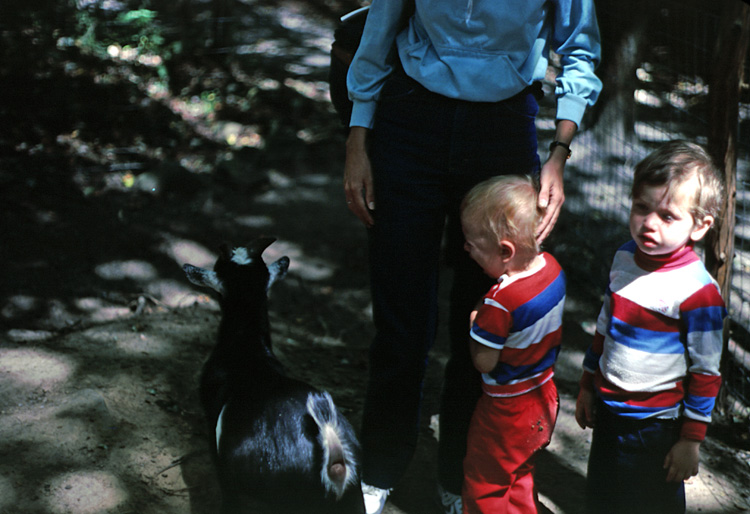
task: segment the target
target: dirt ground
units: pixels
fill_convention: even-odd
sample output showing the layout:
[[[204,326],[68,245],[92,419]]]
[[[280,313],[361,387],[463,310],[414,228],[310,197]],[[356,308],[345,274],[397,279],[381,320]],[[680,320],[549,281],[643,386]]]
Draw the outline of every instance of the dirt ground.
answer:
[[[359,423],[372,330],[366,268],[366,232],[345,206],[341,183],[343,137],[324,94],[293,80],[265,100],[279,109],[281,130],[262,153],[250,148],[221,161],[217,140],[246,137],[226,120],[208,130],[167,100],[148,96],[132,81],[107,88],[94,80],[95,72],[72,73],[62,66],[39,82],[18,81],[21,116],[4,124],[15,131],[0,138],[0,511],[4,514],[205,514],[217,512],[218,493],[207,448],[209,439],[197,401],[197,375],[213,344],[219,317],[216,299],[188,283],[181,268],[185,262],[210,267],[222,240],[239,245],[263,233],[279,239],[264,254],[269,261],[287,254],[291,260],[290,274],[271,291],[271,320],[276,352],[291,374],[329,391],[356,427]],[[566,342],[556,372],[563,406],[552,444],[539,458],[537,481],[544,505],[553,513],[580,513],[590,432],[578,429],[572,416],[580,365],[598,306],[585,274],[570,257],[560,259],[570,276],[564,333]],[[703,445],[701,474],[688,483],[689,513],[750,512],[750,450],[716,431]],[[425,387],[421,438],[413,463],[385,510],[387,514],[430,514],[439,512],[434,504],[437,433],[433,428],[447,351],[442,331],[431,357]],[[42,114],[28,122],[30,107],[55,105],[55,99],[78,105],[85,115],[72,121]],[[546,249],[554,254],[566,235],[564,215]],[[196,173],[200,159],[217,162],[210,173]],[[249,77],[233,72],[239,88]],[[128,134],[124,127],[140,127],[138,137]],[[124,165],[138,160],[133,177]],[[298,21],[311,13],[291,10]],[[102,112],[87,103],[100,101]]]
[[[210,266],[218,241],[244,242],[263,232],[279,238],[265,253],[268,260],[287,254],[292,260],[289,277],[275,286],[271,296],[272,322],[276,350],[292,374],[330,391],[354,424],[358,424],[367,367],[366,351],[372,333],[364,258],[365,233],[345,208],[335,165],[293,176],[274,174],[260,190],[248,192],[218,186],[181,196],[100,198],[84,201],[63,190],[11,183],[17,202],[2,214],[10,230],[4,234],[4,291],[2,312],[6,325],[0,344],[0,513],[215,513],[217,493],[207,449],[208,438],[196,400],[196,376],[213,343],[218,319],[216,301],[188,283],[180,269],[184,262]],[[576,427],[572,415],[576,381],[595,308],[577,296],[573,282],[567,303],[565,348],[557,368],[563,408],[553,442],[540,458],[538,483],[545,504],[552,512],[579,513],[589,433]],[[711,438],[704,444],[702,473],[688,484],[690,512],[742,512],[750,509],[747,494],[750,454]],[[433,514],[436,438],[429,422],[437,410],[445,344],[441,339],[434,350],[427,379],[422,437],[413,465],[393,496],[386,513]]]

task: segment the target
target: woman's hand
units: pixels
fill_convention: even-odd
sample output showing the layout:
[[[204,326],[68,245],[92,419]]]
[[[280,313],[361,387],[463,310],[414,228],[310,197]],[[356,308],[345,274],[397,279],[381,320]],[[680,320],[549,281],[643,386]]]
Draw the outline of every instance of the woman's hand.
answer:
[[[369,158],[367,154],[366,141],[368,129],[356,126],[351,128],[346,144],[346,157],[344,173],[344,189],[348,208],[369,228],[375,223],[371,213],[375,208],[375,201],[372,178],[372,173]]]
[[[556,146],[551,152],[548,159],[542,167],[540,175],[540,191],[538,201],[538,205],[545,213],[537,231],[537,243],[541,244],[552,231],[560,214],[562,206],[565,200],[564,191],[563,174],[568,155],[564,147]],[[568,144],[572,141],[577,129],[575,122],[568,120],[559,120],[557,124],[555,140]]]
[[[541,171],[540,182],[539,207],[545,211],[544,216],[538,227],[537,238],[537,243],[541,244],[551,232],[554,227],[559,216],[565,199],[563,189],[563,173],[565,161],[553,155],[544,165]]]

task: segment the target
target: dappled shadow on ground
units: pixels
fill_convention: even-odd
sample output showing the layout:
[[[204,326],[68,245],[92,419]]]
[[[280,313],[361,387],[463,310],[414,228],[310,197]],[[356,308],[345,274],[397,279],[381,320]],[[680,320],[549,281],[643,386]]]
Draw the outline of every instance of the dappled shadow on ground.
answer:
[[[1,110],[7,130],[0,135],[0,266],[0,489],[0,511],[19,513],[215,513],[217,492],[206,446],[210,433],[196,404],[196,376],[214,341],[219,316],[215,299],[189,285],[180,268],[184,262],[209,267],[222,240],[239,245],[261,234],[279,238],[265,253],[269,260],[288,254],[292,262],[289,276],[271,291],[271,317],[276,350],[290,373],[330,392],[351,420],[358,427],[367,368],[367,350],[372,334],[366,266],[366,232],[344,206],[342,187],[343,133],[329,104],[325,85],[327,52],[335,16],[346,10],[345,3],[244,2],[231,20],[230,36],[240,34],[243,52],[225,53],[219,44],[195,44],[166,65],[169,82],[152,66],[134,61],[122,45],[103,56],[87,54],[63,38],[70,24],[57,28],[56,39],[19,17],[17,26],[1,25],[3,42],[30,46],[25,62],[18,54],[0,64],[5,104]],[[586,278],[590,259],[564,243],[575,225],[572,215],[549,242],[549,249],[571,266],[565,350],[558,365],[558,383],[563,401],[561,421],[551,447],[539,459],[539,484],[546,503],[558,512],[579,512],[586,453],[586,435],[570,427],[578,374],[599,295]],[[446,346],[442,330],[428,369],[420,444],[412,466],[385,513],[434,513],[436,439],[429,422],[437,409]],[[185,28],[198,39],[213,30],[202,25]],[[175,20],[179,12],[164,11]]]

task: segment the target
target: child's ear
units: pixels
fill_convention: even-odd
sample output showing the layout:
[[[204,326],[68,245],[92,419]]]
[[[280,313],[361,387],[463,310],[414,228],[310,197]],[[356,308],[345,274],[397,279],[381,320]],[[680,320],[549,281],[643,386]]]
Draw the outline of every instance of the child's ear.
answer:
[[[499,248],[501,259],[505,262],[509,261],[515,256],[516,250],[514,243],[506,239],[504,239],[499,242]]]
[[[690,239],[695,242],[703,238],[708,231],[712,226],[714,222],[714,216],[707,215],[701,220],[697,220],[690,235]]]

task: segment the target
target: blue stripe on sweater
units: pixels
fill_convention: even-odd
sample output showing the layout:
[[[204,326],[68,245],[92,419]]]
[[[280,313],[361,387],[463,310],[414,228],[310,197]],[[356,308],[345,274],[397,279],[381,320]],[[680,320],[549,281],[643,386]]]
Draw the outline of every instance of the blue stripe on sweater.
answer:
[[[552,348],[540,361],[529,365],[521,366],[514,366],[500,362],[489,374],[497,384],[506,384],[513,380],[516,380],[537,375],[538,374],[554,365],[560,350],[560,345]]]
[[[654,354],[684,354],[685,348],[681,341],[679,332],[664,332],[654,331],[630,325],[614,317],[613,317],[610,324],[609,335],[618,343],[633,349]]]
[[[611,412],[615,413],[622,416],[633,419],[645,419],[659,416],[660,414],[669,412],[678,409],[680,404],[678,403],[672,406],[664,407],[650,407],[636,406],[622,402],[619,402],[602,398],[602,400]]]
[[[599,367],[599,361],[601,356],[595,353],[590,346],[586,351],[584,356],[583,365],[584,369],[592,373],[594,373]]]
[[[565,297],[566,285],[565,274],[561,271],[552,283],[547,287],[538,295],[522,305],[516,308],[512,313],[513,321],[512,332],[519,332],[531,326],[550,311]]]
[[[713,409],[715,405],[715,397],[704,397],[687,394],[684,402],[687,409],[694,412],[703,417],[710,418]]]
[[[480,343],[483,343],[490,347],[498,349],[502,349],[506,343],[506,338],[483,329],[479,325],[474,323],[470,332],[474,339],[478,339]]]
[[[709,332],[723,329],[723,321],[726,310],[723,306],[708,306],[688,311],[681,313],[687,325],[689,332]]]

